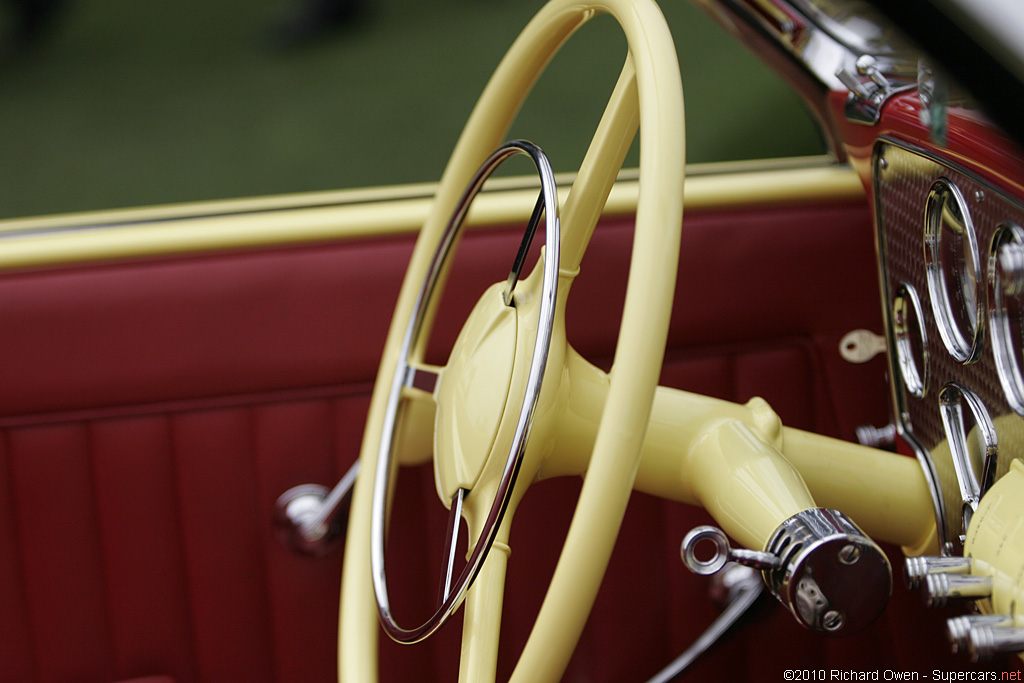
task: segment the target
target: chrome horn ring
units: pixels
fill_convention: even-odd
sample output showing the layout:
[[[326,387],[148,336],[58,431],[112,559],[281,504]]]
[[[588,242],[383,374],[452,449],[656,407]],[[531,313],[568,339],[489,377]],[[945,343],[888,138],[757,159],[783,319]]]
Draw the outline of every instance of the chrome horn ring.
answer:
[[[421,641],[436,632],[452,615],[461,603],[491,548],[509,503],[535,414],[547,361],[554,324],[559,266],[559,247],[560,231],[555,180],[549,161],[541,149],[529,142],[519,140],[505,143],[481,165],[461,197],[443,233],[415,302],[403,339],[386,407],[374,481],[371,520],[371,571],[380,622],[389,636],[396,641],[409,644]],[[545,254],[538,329],[533,349],[526,388],[514,435],[495,496],[479,537],[460,576],[452,585],[449,576],[435,613],[417,628],[406,629],[397,624],[392,614],[387,585],[384,544],[389,482],[393,466],[397,416],[403,391],[412,385],[416,370],[409,356],[418,345],[427,311],[472,201],[488,178],[502,162],[519,154],[530,156],[536,166],[541,182],[541,192],[503,293],[504,304],[514,306],[513,291],[541,215],[545,217]]]

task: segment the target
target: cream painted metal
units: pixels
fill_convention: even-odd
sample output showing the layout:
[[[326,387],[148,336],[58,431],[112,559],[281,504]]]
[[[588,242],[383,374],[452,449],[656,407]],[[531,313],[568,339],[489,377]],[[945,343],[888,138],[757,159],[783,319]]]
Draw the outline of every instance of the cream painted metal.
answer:
[[[1014,460],[1008,473],[999,480],[982,500],[968,530],[964,555],[972,558],[971,574],[994,577],[992,599],[980,602],[983,613],[1012,614],[1016,627],[1024,627],[1024,615],[1018,606],[1024,603],[1024,462]]]
[[[274,246],[412,233],[423,227],[437,186],[425,184],[179,205],[0,221],[0,236],[5,242],[0,254],[0,271],[17,269],[212,251]],[[705,209],[864,199],[864,189],[854,170],[819,157],[773,160],[746,163],[708,164],[689,170],[684,195],[688,209]],[[469,228],[527,221],[536,191],[533,179],[512,178],[490,180],[466,221]],[[603,208],[603,216],[629,216],[636,212],[639,185],[633,172],[625,171],[620,176]],[[576,175],[558,175],[559,187],[569,188]],[[566,188],[558,193],[563,203],[568,193]]]

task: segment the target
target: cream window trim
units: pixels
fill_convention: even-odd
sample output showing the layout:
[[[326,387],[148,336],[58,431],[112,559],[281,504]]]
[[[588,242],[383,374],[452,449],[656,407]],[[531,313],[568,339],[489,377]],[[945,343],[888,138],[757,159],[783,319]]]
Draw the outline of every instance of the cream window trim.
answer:
[[[420,228],[432,202],[433,183],[178,205],[0,221],[0,271],[243,248],[268,247],[414,233]],[[863,199],[866,191],[854,170],[819,157],[790,160],[695,165],[689,169],[684,195],[687,210]],[[468,226],[511,224],[528,220],[537,193],[532,178],[503,178],[488,184],[468,217]],[[624,171],[613,190],[603,213],[608,217],[631,215],[636,209],[638,183],[635,171]],[[563,202],[573,176],[559,176],[560,198]]]

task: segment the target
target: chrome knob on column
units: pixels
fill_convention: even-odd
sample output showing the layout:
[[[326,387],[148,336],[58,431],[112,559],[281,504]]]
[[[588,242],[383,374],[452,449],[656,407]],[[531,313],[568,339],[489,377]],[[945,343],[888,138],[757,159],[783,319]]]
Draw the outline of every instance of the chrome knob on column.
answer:
[[[973,661],[975,662],[987,660],[999,654],[1007,654],[1024,652],[1024,629],[1020,628],[1002,626],[980,625],[970,629],[967,640],[967,647]]]
[[[926,603],[930,607],[944,607],[949,601],[970,600],[989,597],[992,591],[992,578],[988,576],[982,576],[962,574],[939,573],[926,575],[924,586]]]
[[[934,574],[969,574],[971,569],[971,558],[957,556],[920,556],[906,558],[905,565],[905,576],[908,589],[917,589],[923,585],[927,576]]]
[[[684,563],[695,573],[708,574],[719,570],[730,560],[760,569],[767,587],[803,626],[824,635],[837,636],[855,633],[874,621],[887,605],[892,586],[891,567],[885,553],[845,515],[835,510],[819,508],[802,511],[783,522],[773,534],[764,551],[755,551],[731,549],[723,532],[713,527],[700,527],[690,532],[684,540],[682,550]],[[715,553],[708,559],[698,559],[698,543],[712,541]]]
[[[947,619],[947,627],[953,653],[968,651],[971,630],[980,626],[1003,627],[1014,626],[1013,618],[1009,615],[1000,614],[992,615],[970,614]]]

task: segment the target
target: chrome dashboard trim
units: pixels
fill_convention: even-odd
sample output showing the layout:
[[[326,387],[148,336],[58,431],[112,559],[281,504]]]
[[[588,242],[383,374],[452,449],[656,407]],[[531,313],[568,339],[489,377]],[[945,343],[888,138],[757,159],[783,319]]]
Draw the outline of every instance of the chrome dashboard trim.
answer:
[[[926,200],[924,218],[924,233],[927,288],[939,334],[948,352],[961,363],[968,363],[977,359],[984,333],[984,301],[979,290],[982,281],[978,243],[970,210],[957,184],[941,176],[931,185]],[[949,240],[955,240],[950,254],[946,247]]]
[[[1024,309],[1019,302],[1014,306],[1014,297],[1018,297],[1024,289],[1019,281],[1024,273],[1024,231],[1020,226],[1011,223],[1001,225],[993,238],[989,259],[988,295],[990,304],[989,321],[992,347],[998,375],[1008,402],[1017,414],[1024,416],[1024,328],[1019,322],[1024,319]]]
[[[893,320],[893,329],[894,347],[899,373],[908,391],[917,398],[922,398],[928,393],[928,341],[923,324],[924,318],[919,296],[913,286],[904,282],[898,286],[892,302],[891,313]]]

